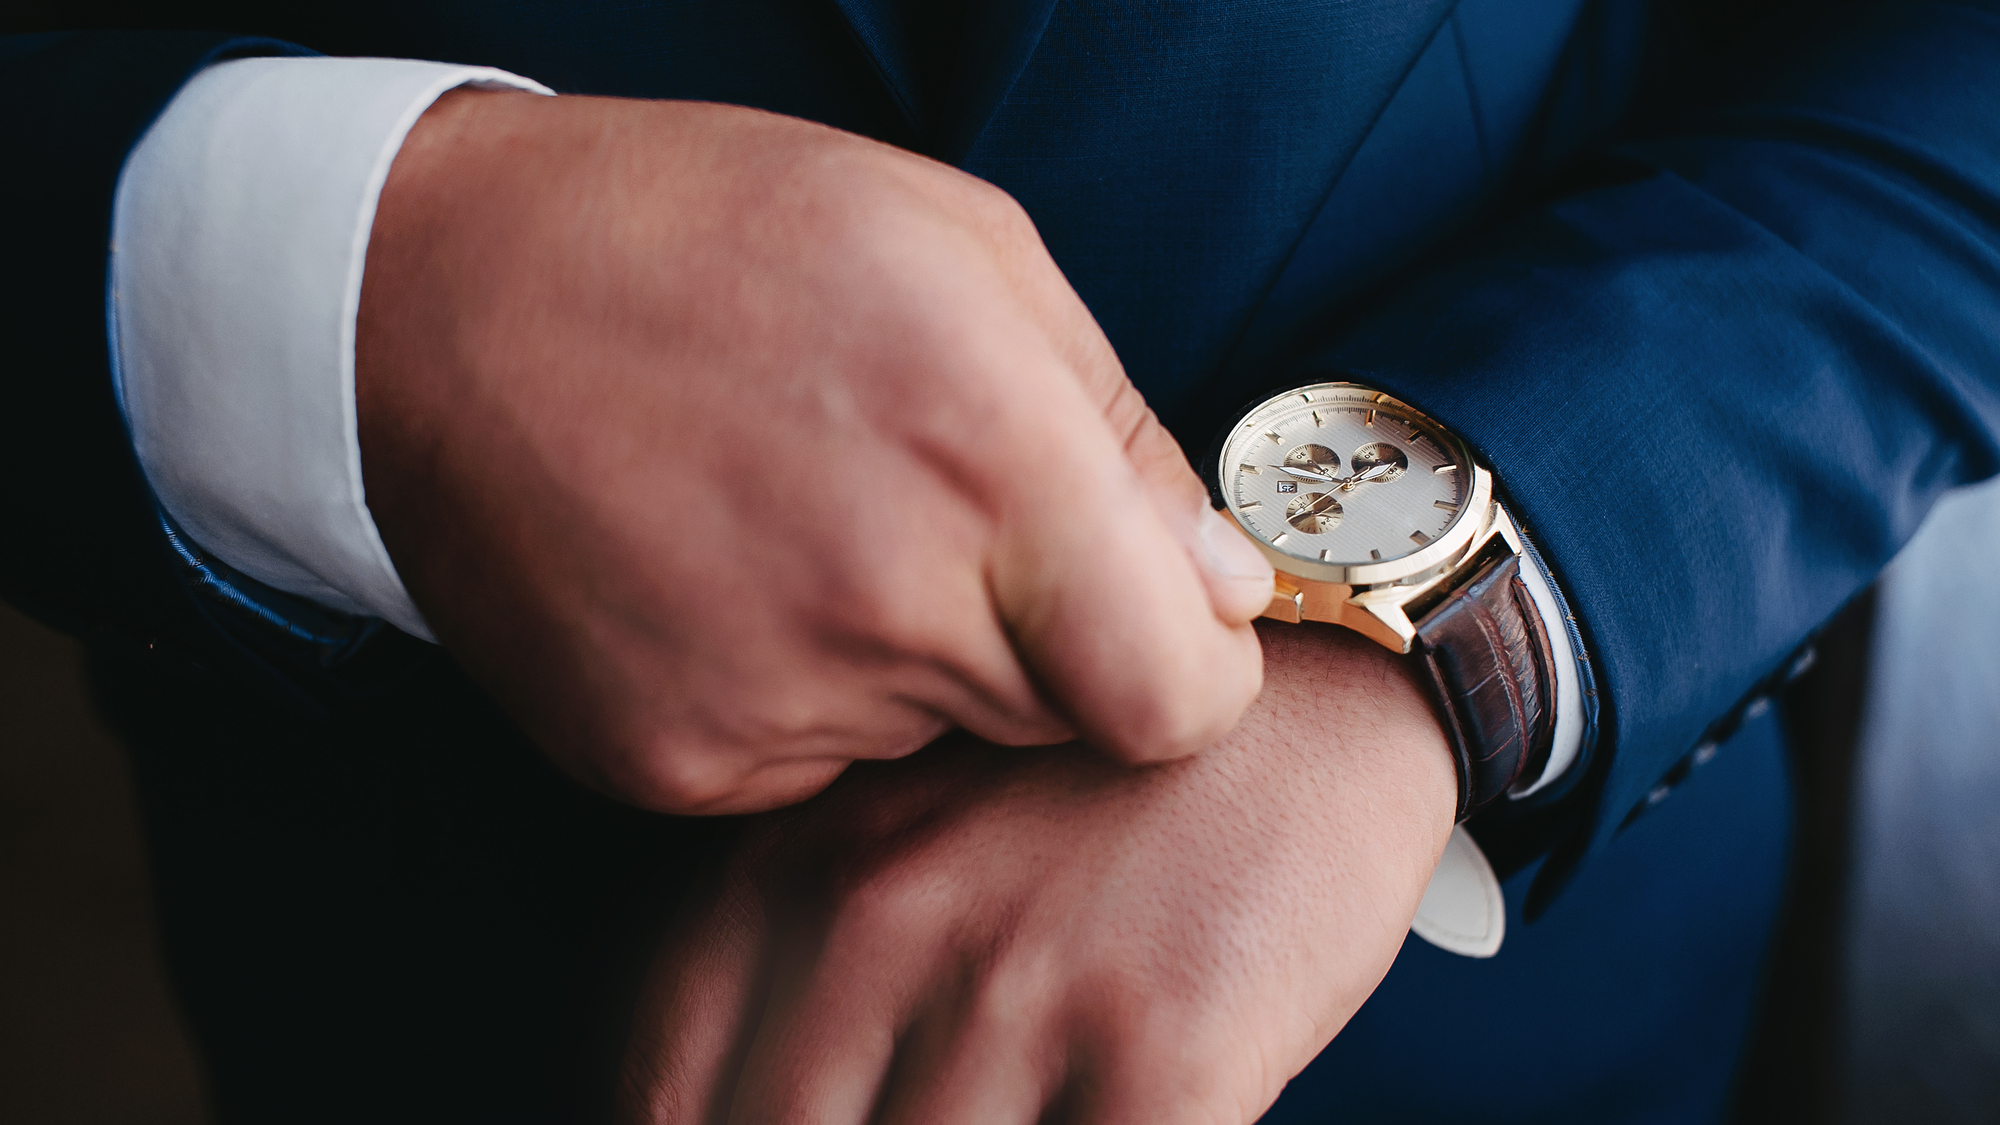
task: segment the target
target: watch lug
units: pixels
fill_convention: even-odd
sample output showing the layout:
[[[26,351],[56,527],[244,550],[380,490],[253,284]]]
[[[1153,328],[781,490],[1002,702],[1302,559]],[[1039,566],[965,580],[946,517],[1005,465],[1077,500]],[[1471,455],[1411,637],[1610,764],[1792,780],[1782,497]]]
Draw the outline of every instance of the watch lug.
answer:
[[[1276,576],[1272,599],[1260,616],[1290,623],[1310,621],[1338,625],[1359,633],[1399,653],[1410,652],[1416,630],[1399,603],[1409,595],[1407,590],[1365,591],[1357,595],[1349,585],[1305,580],[1280,572]]]
[[[1401,603],[1400,592],[1382,592],[1364,591],[1345,602],[1349,612],[1342,623],[1396,652],[1406,654],[1412,650],[1417,630]]]
[[[1485,533],[1479,536],[1473,547],[1475,551],[1489,535],[1498,534],[1507,544],[1514,555],[1524,555],[1524,550],[1518,529],[1504,506],[1496,502],[1492,507],[1489,526]]]
[[[1275,576],[1273,593],[1270,601],[1260,616],[1295,624],[1303,621],[1304,593],[1298,584],[1289,575],[1279,572]]]

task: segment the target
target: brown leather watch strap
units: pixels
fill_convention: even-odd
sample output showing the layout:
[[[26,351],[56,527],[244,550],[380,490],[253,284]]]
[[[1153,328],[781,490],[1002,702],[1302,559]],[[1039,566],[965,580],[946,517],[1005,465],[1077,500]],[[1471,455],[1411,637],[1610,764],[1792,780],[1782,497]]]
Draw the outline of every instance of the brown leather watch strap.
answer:
[[[1490,562],[1457,587],[1417,622],[1416,649],[1427,669],[1458,767],[1458,821],[1502,794],[1521,777],[1530,776],[1545,766],[1553,739],[1554,715],[1553,657],[1546,629],[1520,574],[1520,556],[1508,554]]]

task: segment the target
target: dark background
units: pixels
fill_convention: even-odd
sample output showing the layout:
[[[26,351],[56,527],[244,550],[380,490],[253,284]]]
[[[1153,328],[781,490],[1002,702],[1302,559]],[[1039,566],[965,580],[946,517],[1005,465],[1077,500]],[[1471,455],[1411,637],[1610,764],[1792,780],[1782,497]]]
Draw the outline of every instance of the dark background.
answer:
[[[38,1125],[90,1125],[117,1122],[187,1125],[210,1120],[200,1068],[165,977],[159,952],[138,810],[125,756],[89,704],[79,645],[0,604],[0,1121]],[[1823,1121],[1832,998],[1826,994],[1834,952],[1822,920],[1832,913],[1832,869],[1794,889],[1791,934],[1781,936],[1773,990],[1785,997],[1779,1012],[1767,1012],[1738,1115],[1747,1120]],[[1817,703],[1853,690],[1851,682],[1815,693]],[[1813,825],[1808,814],[1804,832],[1839,833],[1839,823]],[[1838,743],[1851,733],[1840,723],[1822,735]],[[1822,794],[1821,803],[1844,804],[1843,792]]]
[[[0,1122],[24,1125],[93,1125],[103,1122],[191,1125],[211,1120],[201,1067],[164,976],[138,812],[125,756],[89,705],[79,646],[0,605]],[[1843,1012],[1853,979],[1887,978],[1892,994],[1923,999],[1925,983],[1895,965],[1843,969],[1842,916],[1854,912],[1853,823],[1855,741],[1877,598],[1860,598],[1819,640],[1819,663],[1789,691],[1784,710],[1796,733],[1794,768],[1800,791],[1795,846],[1804,860],[1794,869],[1785,920],[1768,959],[1768,992],[1737,1099],[1736,1120],[1746,1125],[1922,1121],[1943,1123],[2000,1121],[2000,992],[1987,1002],[1954,986],[1955,1003],[1922,1010],[1913,1029],[1880,1002],[1860,1013]],[[1907,961],[1954,982],[1953,963],[1985,964],[1973,910],[1938,910],[1939,901],[1970,902],[1962,887],[1914,915],[1941,935]],[[1873,835],[1905,836],[1922,823],[1945,819],[1928,789],[1918,814],[1872,826]],[[1992,831],[1962,828],[1941,846],[1972,861]],[[1854,1037],[1844,1025],[1856,1013],[1876,1034]],[[1995,898],[1990,879],[1978,879],[1988,901]]]
[[[88,1125],[143,1122],[149,1125],[192,1125],[209,1120],[200,1071],[164,977],[134,795],[123,753],[91,711],[82,679],[79,646],[0,605],[0,1121],[24,1125]]]

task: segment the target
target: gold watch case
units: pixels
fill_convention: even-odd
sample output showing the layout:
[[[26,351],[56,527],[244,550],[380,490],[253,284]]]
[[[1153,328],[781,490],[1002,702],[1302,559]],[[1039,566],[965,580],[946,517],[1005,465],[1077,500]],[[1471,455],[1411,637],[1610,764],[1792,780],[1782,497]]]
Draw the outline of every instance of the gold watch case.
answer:
[[[1316,621],[1348,627],[1399,653],[1411,652],[1419,620],[1465,576],[1482,570],[1485,561],[1502,553],[1521,554],[1519,531],[1495,497],[1493,471],[1456,434],[1416,408],[1381,391],[1354,382],[1325,382],[1288,390],[1251,406],[1219,437],[1203,469],[1214,502],[1270,560],[1277,572],[1273,597],[1262,616],[1289,622]],[[1433,441],[1450,441],[1460,467],[1470,467],[1471,477],[1455,519],[1441,533],[1412,553],[1379,562],[1317,561],[1282,550],[1255,533],[1231,499],[1230,470],[1240,467],[1232,454],[1240,435],[1257,429],[1279,409],[1302,410],[1301,404],[1322,404],[1327,407],[1377,409],[1420,421]]]

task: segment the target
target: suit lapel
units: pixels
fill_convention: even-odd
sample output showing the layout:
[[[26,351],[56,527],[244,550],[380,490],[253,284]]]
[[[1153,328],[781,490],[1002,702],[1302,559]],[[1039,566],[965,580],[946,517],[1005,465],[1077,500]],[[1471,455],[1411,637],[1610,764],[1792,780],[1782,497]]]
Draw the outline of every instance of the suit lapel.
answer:
[[[918,78],[910,40],[893,0],[834,0],[853,33],[930,154],[954,164],[965,157],[1033,55],[1057,0],[985,0],[976,4],[952,67],[953,77],[942,104],[929,104]]]
[[[1057,0],[985,0],[973,15],[960,57],[950,105],[944,108],[929,133],[933,155],[954,164],[963,162],[1031,59],[1048,24]]]
[[[927,135],[925,112],[910,55],[910,42],[892,0],[835,0],[853,35],[868,56],[877,73],[919,136]]]

